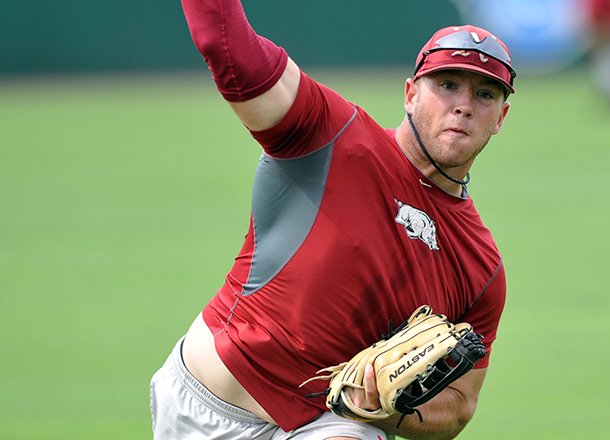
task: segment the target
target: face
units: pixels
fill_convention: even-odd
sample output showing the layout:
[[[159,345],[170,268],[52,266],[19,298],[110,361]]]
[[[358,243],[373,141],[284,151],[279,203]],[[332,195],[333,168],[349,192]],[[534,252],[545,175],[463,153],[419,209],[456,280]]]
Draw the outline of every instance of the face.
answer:
[[[415,81],[409,79],[406,84],[405,109],[411,116],[424,144],[437,163],[442,167],[448,169],[469,169],[478,153],[485,147],[491,136],[499,132],[510,105],[504,101],[504,89],[500,83],[486,76],[472,72],[459,70],[446,70],[432,73],[424,76]],[[422,153],[415,148],[413,152],[416,156]]]

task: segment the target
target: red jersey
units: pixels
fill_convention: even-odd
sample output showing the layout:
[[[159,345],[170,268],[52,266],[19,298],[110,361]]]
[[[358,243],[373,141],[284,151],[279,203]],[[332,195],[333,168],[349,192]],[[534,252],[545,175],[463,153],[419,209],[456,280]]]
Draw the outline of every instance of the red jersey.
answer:
[[[486,368],[505,300],[505,274],[498,249],[469,197],[457,198],[436,187],[412,165],[394,139],[393,132],[380,127],[366,112],[302,73],[296,102],[278,125],[266,131],[253,133],[264,149],[254,181],[250,227],[245,242],[223,286],[203,311],[203,318],[214,334],[217,352],[231,373],[284,430],[291,430],[308,422],[326,410],[324,397],[308,398],[306,394],[323,390],[327,383],[313,381],[301,390],[298,385],[322,368],[345,361],[387,333],[389,320],[398,326],[420,305],[427,304],[453,322],[467,321],[481,334],[488,353],[475,367]]]

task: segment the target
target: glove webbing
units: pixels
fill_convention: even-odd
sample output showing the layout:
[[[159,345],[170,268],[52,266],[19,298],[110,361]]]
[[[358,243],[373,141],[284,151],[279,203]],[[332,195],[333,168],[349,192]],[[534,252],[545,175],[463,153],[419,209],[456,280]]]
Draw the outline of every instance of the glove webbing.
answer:
[[[449,355],[453,361],[457,362],[456,366],[451,368],[444,359],[439,359],[430,369],[428,374],[423,379],[415,381],[408,389],[401,390],[400,394],[397,398],[396,403],[396,409],[400,412],[412,410],[416,407],[426,402],[436,395],[450,383],[456,380],[472,369],[477,360],[485,355],[485,348],[476,348],[472,349],[472,339],[478,337],[473,333],[469,333],[464,338],[464,342],[457,345],[454,349],[450,351]]]

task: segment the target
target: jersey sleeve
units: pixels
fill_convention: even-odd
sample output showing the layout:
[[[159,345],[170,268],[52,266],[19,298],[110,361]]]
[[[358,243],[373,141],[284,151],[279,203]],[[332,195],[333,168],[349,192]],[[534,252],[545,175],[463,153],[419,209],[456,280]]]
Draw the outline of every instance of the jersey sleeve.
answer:
[[[488,367],[493,343],[496,339],[499,324],[506,300],[506,276],[503,264],[501,264],[493,278],[487,287],[483,292],[474,302],[465,314],[460,317],[460,322],[468,322],[473,326],[474,332],[483,336],[483,340],[486,350],[486,355],[476,363],[475,368],[484,368]]]
[[[193,41],[207,63],[219,91],[228,102],[239,102],[249,100],[266,92],[280,79],[286,67],[288,58],[286,51],[267,39],[258,35],[249,24],[240,0],[182,0],[183,9]]]
[[[252,135],[261,145],[268,155],[278,158],[291,158],[304,156],[315,151],[331,142],[340,132],[356,111],[355,106],[331,89],[317,82],[302,71],[295,101],[283,119],[275,126],[263,131],[251,131]]]

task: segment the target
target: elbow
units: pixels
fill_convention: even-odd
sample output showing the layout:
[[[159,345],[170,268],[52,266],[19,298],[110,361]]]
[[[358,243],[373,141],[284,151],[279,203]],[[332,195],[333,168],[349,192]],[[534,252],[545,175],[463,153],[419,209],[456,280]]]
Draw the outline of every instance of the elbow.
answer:
[[[223,56],[226,46],[223,42],[221,34],[212,29],[205,29],[207,30],[192,28],[191,31],[191,37],[198,51],[206,58],[216,59]]]
[[[461,410],[458,414],[458,423],[464,426],[470,422],[474,416],[476,410],[477,404],[477,399],[472,399],[465,398]]]
[[[223,52],[226,45],[226,37],[223,33],[223,18],[220,13],[214,10],[199,10],[190,2],[183,2],[185,15],[191,37],[196,47],[201,54],[205,56],[213,56]]]
[[[453,421],[449,423],[444,432],[439,432],[435,437],[429,437],[430,439],[433,438],[436,440],[453,440],[459,435],[472,419],[474,415],[476,405],[473,407],[468,404],[468,407],[462,408],[460,410],[456,415]]]
[[[472,419],[476,411],[477,404],[477,400],[461,395],[462,398],[460,403],[459,408],[456,414],[454,422],[454,428],[453,435],[449,438],[454,439],[468,424]]]

